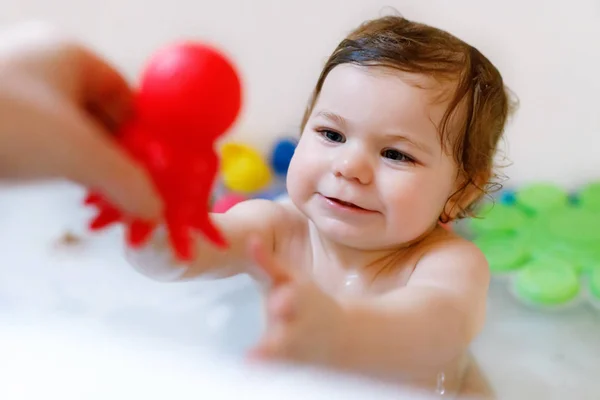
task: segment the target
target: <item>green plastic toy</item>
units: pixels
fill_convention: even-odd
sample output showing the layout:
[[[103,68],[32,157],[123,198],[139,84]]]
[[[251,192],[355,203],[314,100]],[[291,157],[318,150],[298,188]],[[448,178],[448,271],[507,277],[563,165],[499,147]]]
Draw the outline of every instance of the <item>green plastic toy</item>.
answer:
[[[600,309],[600,180],[587,185],[572,197],[560,186],[549,183],[534,183],[511,193],[513,201],[503,201],[484,204],[477,213],[477,217],[469,221],[467,234],[485,255],[489,263],[491,273],[495,276],[510,277],[510,290],[520,302],[541,309],[554,309],[576,304],[578,300],[587,301]]]
[[[515,295],[526,304],[543,307],[553,307],[565,305],[575,300],[580,292],[580,281],[574,267],[570,264],[562,260],[554,259],[546,259],[533,261],[524,266],[521,270],[516,273],[513,288]]]
[[[600,182],[594,182],[587,185],[579,192],[578,197],[578,202],[581,207],[588,210],[595,212],[600,212]]]
[[[556,213],[547,219],[548,234],[555,238],[577,246],[587,246],[596,247],[600,240],[600,215],[583,209],[571,208]]]
[[[521,242],[531,248],[547,247],[549,243],[553,241],[548,235],[547,219],[543,218],[529,218],[526,223],[517,229],[516,236]]]
[[[503,274],[510,273],[521,268],[529,259],[529,253],[526,245],[515,236],[507,235],[499,235],[495,236],[485,236],[473,241],[484,254],[489,264],[490,270],[493,274]]]
[[[568,206],[569,202],[569,197],[567,192],[557,185],[549,183],[535,183],[524,187],[520,190],[516,192],[515,199],[515,204],[529,215],[536,215],[545,214]]]
[[[477,213],[477,217],[471,220],[470,227],[472,231],[475,235],[480,235],[490,233],[515,233],[522,225],[526,223],[527,218],[522,211],[515,207],[498,203],[485,203]]]
[[[600,305],[600,267],[598,267],[593,269],[590,273],[589,287],[589,291],[593,301],[599,305]]]
[[[578,246],[567,244],[569,243],[547,241],[546,243],[537,247],[531,247],[531,253],[532,259],[539,260],[557,259],[568,263],[574,267],[576,273],[579,275],[586,273],[598,265],[600,260],[598,256],[594,251],[589,249],[584,246]]]

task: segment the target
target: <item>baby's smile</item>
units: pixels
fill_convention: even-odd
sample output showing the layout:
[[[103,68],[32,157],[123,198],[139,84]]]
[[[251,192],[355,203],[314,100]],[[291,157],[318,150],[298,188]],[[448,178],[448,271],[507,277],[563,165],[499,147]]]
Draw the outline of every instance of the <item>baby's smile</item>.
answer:
[[[377,212],[377,211],[362,207],[354,203],[350,202],[334,197],[330,197],[320,194],[319,193],[319,198],[324,201],[328,208],[338,211],[354,213],[367,214],[372,214]]]

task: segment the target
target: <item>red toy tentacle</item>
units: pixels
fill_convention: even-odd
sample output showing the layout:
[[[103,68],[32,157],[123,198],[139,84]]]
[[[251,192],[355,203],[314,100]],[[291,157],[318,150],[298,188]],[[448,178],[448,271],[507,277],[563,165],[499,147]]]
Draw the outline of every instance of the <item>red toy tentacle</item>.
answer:
[[[197,229],[211,242],[216,246],[222,248],[227,247],[227,242],[223,235],[222,235],[220,231],[213,223],[210,219],[208,213],[202,214],[199,213],[196,218],[193,222],[193,227]]]
[[[177,256],[180,260],[187,261],[191,261],[193,257],[192,246],[192,239],[188,228],[185,224],[174,222],[168,224],[170,240],[173,248]]]
[[[140,246],[146,242],[153,231],[156,225],[145,221],[139,220],[133,220],[129,225],[127,231],[127,243],[131,246],[135,248]]]
[[[90,229],[94,231],[102,229],[114,223],[119,221],[121,218],[121,213],[116,209],[112,207],[107,207],[101,209],[95,218],[91,221],[90,225]]]
[[[104,200],[102,195],[96,192],[88,192],[88,193],[84,200],[84,204],[87,205],[96,205],[100,203]]]

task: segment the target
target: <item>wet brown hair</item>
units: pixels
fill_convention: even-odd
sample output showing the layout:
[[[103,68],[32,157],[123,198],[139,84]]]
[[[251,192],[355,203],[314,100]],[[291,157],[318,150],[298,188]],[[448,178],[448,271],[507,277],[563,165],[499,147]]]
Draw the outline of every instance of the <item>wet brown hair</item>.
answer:
[[[443,147],[453,155],[464,183],[448,200],[455,198],[454,207],[460,208],[442,212],[439,221],[446,222],[471,215],[476,201],[495,187],[500,187],[499,183],[493,181],[493,166],[496,149],[513,106],[501,75],[495,66],[475,48],[445,31],[398,16],[387,16],[365,22],[343,39],[326,62],[318,80],[303,119],[301,129],[305,128],[328,74],[337,66],[348,63],[363,66],[387,67],[409,73],[416,73],[431,77],[442,83],[452,83],[453,91],[448,108],[438,128]],[[462,197],[469,188],[478,191],[469,204],[461,205]]]

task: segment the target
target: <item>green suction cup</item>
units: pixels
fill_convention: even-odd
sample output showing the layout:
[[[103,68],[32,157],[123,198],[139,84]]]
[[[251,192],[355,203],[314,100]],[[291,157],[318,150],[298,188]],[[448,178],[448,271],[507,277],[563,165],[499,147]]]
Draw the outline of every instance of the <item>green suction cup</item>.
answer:
[[[564,208],[569,205],[569,197],[567,192],[558,186],[550,183],[535,183],[527,186],[516,192],[516,205],[521,208],[529,215],[535,215],[544,214],[551,211]]]
[[[486,203],[479,211],[476,217],[470,221],[470,226],[475,234],[496,233],[512,233],[519,229],[526,221],[526,217],[521,210],[514,207],[502,204],[498,204]]]
[[[593,251],[585,247],[572,245],[564,242],[553,242],[549,240],[543,245],[531,248],[531,252],[532,258],[536,260],[544,261],[556,259],[571,264],[575,270],[577,274],[585,273],[598,266],[600,266],[600,257]]]
[[[581,207],[594,212],[600,212],[600,182],[595,182],[587,185],[581,190],[577,197],[578,197],[579,204]]]
[[[589,290],[592,297],[594,301],[600,301],[600,268],[594,268],[594,269],[590,271]]]
[[[494,274],[505,274],[519,269],[529,260],[529,253],[525,244],[519,241],[516,237],[507,235],[490,235],[476,239],[474,242],[484,254],[489,264],[490,271]]]
[[[540,306],[554,306],[563,305],[575,299],[579,293],[580,289],[580,282],[573,266],[561,260],[546,260],[534,261],[526,265],[516,274],[514,284],[514,291],[518,298],[527,303]]]
[[[578,246],[588,246],[595,248],[600,241],[600,214],[593,213],[582,209],[567,209],[548,217],[546,223],[548,231],[548,235],[564,242]]]
[[[553,239],[547,235],[547,223],[546,219],[540,218],[529,218],[526,224],[524,224],[521,228],[517,230],[516,235],[519,240],[531,248],[545,247]]]

